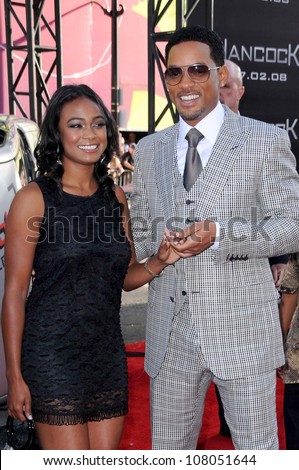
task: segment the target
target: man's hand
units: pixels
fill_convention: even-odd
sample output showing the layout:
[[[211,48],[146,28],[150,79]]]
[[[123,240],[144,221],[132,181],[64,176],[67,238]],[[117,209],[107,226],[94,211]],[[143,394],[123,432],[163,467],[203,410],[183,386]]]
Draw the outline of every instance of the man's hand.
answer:
[[[216,224],[209,220],[203,220],[205,221],[198,222],[191,226],[186,228],[179,232],[168,232],[167,237],[171,245],[176,252],[180,254],[181,257],[185,258],[196,255],[201,253],[207,249],[214,244],[215,240],[216,232]]]
[[[287,264],[279,263],[277,264],[273,264],[271,267],[272,274],[273,278],[276,288],[279,288],[281,284],[283,277],[284,272],[286,265]]]

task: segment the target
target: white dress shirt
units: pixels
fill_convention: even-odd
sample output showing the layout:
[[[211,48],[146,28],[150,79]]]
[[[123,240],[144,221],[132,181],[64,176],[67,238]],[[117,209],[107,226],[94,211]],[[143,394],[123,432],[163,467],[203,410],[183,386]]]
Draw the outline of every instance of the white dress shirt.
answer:
[[[219,101],[217,106],[204,118],[195,126],[202,134],[205,137],[198,143],[197,150],[201,158],[203,169],[206,165],[211,155],[212,149],[224,120],[224,110]],[[188,145],[188,143],[185,137],[188,132],[192,127],[189,125],[180,117],[179,124],[179,134],[177,146],[177,154],[179,171],[183,176],[186,156]]]

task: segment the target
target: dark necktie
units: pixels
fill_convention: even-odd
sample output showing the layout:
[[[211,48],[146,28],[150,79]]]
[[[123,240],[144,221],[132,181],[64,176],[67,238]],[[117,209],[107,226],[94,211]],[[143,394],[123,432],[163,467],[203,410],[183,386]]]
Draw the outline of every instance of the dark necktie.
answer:
[[[199,154],[196,148],[200,140],[205,137],[195,128],[190,129],[185,138],[188,142],[188,148],[187,152],[183,178],[183,183],[186,191],[190,191],[191,188],[197,179],[203,168]]]

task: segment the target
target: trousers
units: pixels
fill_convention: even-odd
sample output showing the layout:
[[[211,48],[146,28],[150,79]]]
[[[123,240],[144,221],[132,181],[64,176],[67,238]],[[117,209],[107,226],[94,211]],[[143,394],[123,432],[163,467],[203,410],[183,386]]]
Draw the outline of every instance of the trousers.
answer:
[[[299,383],[295,383],[293,384],[289,383],[284,385],[284,404],[283,406],[285,430],[286,442],[286,450],[299,450]]]
[[[255,373],[248,377],[243,377],[224,381],[214,376],[202,354],[194,326],[191,319],[188,306],[186,304],[180,313],[174,316],[170,338],[165,359],[157,376],[151,379],[150,387],[152,448],[156,450],[196,450],[199,435],[201,428],[205,398],[212,379],[217,386],[223,403],[226,419],[230,428],[233,442],[235,449],[278,449],[278,438],[276,412],[276,369],[262,374]]]

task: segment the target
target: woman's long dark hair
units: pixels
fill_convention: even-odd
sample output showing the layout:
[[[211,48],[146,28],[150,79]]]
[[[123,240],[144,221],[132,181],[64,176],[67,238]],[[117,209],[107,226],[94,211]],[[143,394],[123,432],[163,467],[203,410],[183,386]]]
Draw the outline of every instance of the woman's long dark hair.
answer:
[[[112,178],[108,176],[107,168],[114,153],[118,154],[119,150],[119,142],[117,126],[113,117],[99,96],[88,86],[84,84],[74,85],[65,85],[58,88],[50,99],[40,130],[39,140],[34,152],[37,163],[37,176],[49,175],[57,182],[61,190],[61,180],[63,173],[63,167],[58,161],[63,152],[63,146],[61,140],[59,129],[59,123],[62,107],[67,103],[81,97],[87,98],[95,103],[103,111],[106,125],[107,135],[107,146],[99,161],[95,166],[95,176],[102,188],[105,198],[111,203],[113,207],[117,205],[117,201],[113,188],[114,184]]]

